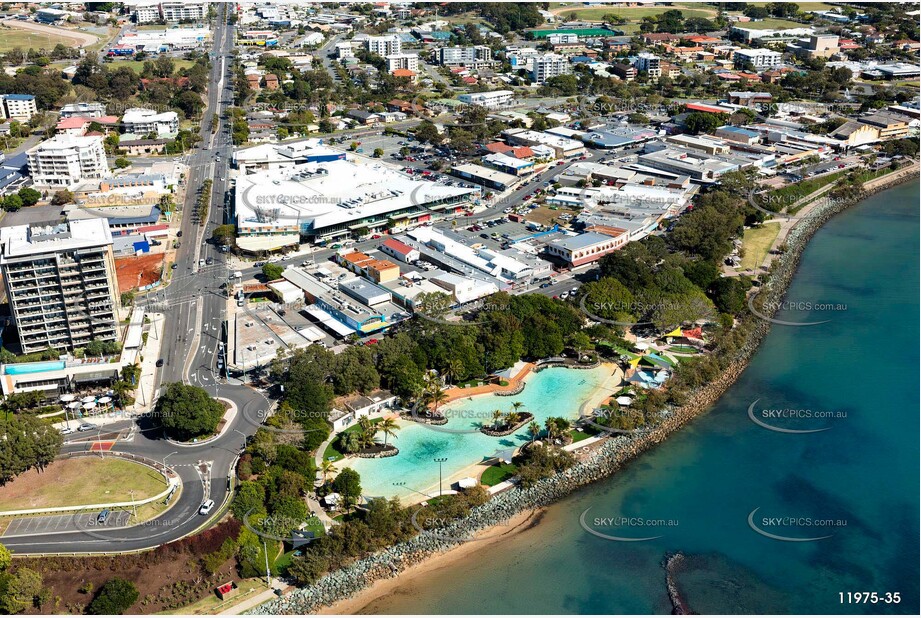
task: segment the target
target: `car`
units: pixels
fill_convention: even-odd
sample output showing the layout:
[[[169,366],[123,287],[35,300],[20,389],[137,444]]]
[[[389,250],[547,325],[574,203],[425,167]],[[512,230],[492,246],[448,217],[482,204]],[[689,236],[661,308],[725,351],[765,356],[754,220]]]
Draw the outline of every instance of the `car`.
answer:
[[[559,298],[563,300],[567,299],[569,296],[569,292],[564,291],[562,294],[560,294]]]
[[[376,240],[381,238],[382,236],[379,234],[375,234],[371,236],[371,239]]]
[[[213,259],[212,257],[208,257],[205,261],[206,265],[212,265],[214,260]]]
[[[330,249],[337,250],[341,248],[342,248],[342,244],[338,243],[331,245]]]
[[[485,233],[480,234],[480,237],[485,239],[489,239],[490,237],[490,235],[489,235],[484,232]]]
[[[202,503],[199,510],[199,515],[208,515],[214,507],[215,503],[213,499],[209,499]]]
[[[178,264],[177,263],[173,263],[171,266],[171,269],[174,270],[178,268]]]
[[[201,267],[205,265],[205,260],[200,258],[198,264],[200,268]]]
[[[78,425],[77,431],[82,432],[98,429],[98,426],[92,423],[85,422]]]
[[[540,288],[543,289],[550,287],[552,285],[549,283],[544,283],[540,285]]]
[[[110,515],[110,509],[105,509],[99,513],[96,520],[97,524],[105,524],[108,519]]]
[[[177,238],[181,238],[183,234],[184,233],[180,230],[176,233]]]
[[[74,428],[68,426],[60,429],[60,433],[63,435],[67,435],[71,434],[75,432]]]
[[[163,367],[164,363],[164,359],[161,358],[156,361],[156,367],[158,368]]]

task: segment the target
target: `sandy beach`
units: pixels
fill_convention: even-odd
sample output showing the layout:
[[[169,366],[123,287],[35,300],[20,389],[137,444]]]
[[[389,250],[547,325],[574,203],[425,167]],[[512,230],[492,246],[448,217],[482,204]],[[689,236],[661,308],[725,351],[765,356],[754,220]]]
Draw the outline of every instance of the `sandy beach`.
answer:
[[[359,592],[354,596],[324,608],[316,613],[324,615],[358,614],[371,603],[383,601],[392,596],[410,594],[413,586],[419,579],[441,569],[447,568],[477,552],[481,549],[488,536],[490,545],[508,540],[538,525],[544,513],[543,509],[524,511],[509,521],[509,530],[497,536],[494,529],[483,529],[471,541],[459,545],[453,549],[433,556],[399,573],[398,577],[378,580],[371,586]]]

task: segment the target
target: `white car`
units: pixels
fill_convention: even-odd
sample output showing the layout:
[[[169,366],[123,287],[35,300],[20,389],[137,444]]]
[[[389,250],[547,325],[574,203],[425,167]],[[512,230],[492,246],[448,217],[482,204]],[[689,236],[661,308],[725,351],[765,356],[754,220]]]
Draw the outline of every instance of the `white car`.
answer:
[[[206,515],[210,513],[213,508],[215,504],[214,500],[208,499],[201,506],[199,510],[199,515]]]
[[[68,435],[73,433],[77,430],[71,427],[65,427],[59,430],[62,435]]]

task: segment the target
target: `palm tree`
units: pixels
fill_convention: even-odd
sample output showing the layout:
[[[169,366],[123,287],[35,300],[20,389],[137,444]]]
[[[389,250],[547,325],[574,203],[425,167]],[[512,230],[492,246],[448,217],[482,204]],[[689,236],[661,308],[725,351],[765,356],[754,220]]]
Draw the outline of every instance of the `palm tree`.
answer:
[[[427,394],[426,401],[428,403],[433,404],[433,414],[437,414],[439,405],[445,402],[448,398],[447,393],[440,387],[442,386],[435,384]]]
[[[400,427],[393,418],[385,418],[376,425],[376,429],[384,435],[384,444],[386,447],[388,435],[396,438],[396,432],[400,430]]]
[[[502,418],[503,414],[499,409],[493,411],[492,415],[493,421],[493,429],[497,431],[499,420]]]
[[[545,427],[547,434],[548,440],[552,440],[555,436],[557,432],[557,427],[555,423],[553,417],[546,419],[545,423]]]
[[[358,435],[363,448],[374,444],[374,438],[377,432],[377,429],[374,423],[367,417],[361,417],[359,420],[359,428]]]
[[[528,425],[529,432],[531,435],[531,440],[532,444],[536,440],[540,433],[540,426],[537,422],[533,421]]]
[[[518,423],[521,419],[521,414],[516,411],[512,411],[506,414],[506,421],[509,427],[511,427]]]
[[[323,475],[324,483],[328,482],[328,476],[332,475],[338,472],[337,468],[333,462],[327,459],[324,459],[321,466],[321,471]]]
[[[511,404],[511,405],[514,412],[518,412],[524,405],[524,403],[520,401],[516,401]]]

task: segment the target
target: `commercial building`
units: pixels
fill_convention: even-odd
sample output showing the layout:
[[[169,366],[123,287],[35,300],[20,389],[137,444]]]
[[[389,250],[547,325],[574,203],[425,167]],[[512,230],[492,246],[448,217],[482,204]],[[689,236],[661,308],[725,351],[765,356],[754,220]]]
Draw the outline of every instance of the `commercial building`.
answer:
[[[530,146],[532,147],[543,146],[551,148],[557,158],[561,159],[585,155],[585,147],[582,142],[544,132],[519,129],[510,129],[503,132],[510,144]]]
[[[650,79],[658,79],[662,74],[662,70],[661,61],[659,57],[653,54],[646,52],[638,54],[635,64],[635,68],[639,72],[645,71]]]
[[[393,280],[399,278],[400,274],[399,266],[390,261],[377,259],[360,252],[354,251],[353,252],[337,254],[336,261],[341,265],[354,273],[365,277],[375,282],[379,283]]]
[[[680,150],[666,148],[652,152],[644,153],[638,157],[638,164],[644,166],[682,176],[687,176],[694,180],[701,182],[715,182],[724,174],[739,169],[741,164],[724,161],[701,154]]]
[[[125,132],[142,135],[155,132],[158,136],[167,136],[177,134],[179,127],[178,113],[171,111],[159,113],[153,110],[145,108],[130,108],[123,114],[122,123]]]
[[[533,58],[533,68],[531,74],[531,81],[538,84],[544,84],[549,78],[572,73],[572,68],[567,58],[554,54],[544,54]]]
[[[402,41],[400,37],[395,35],[387,36],[372,36],[365,40],[367,51],[384,57],[402,53]]]
[[[757,144],[760,139],[760,133],[740,127],[726,125],[718,128],[715,132],[716,137],[734,142],[743,143],[749,145]]]
[[[418,72],[419,64],[419,59],[417,54],[413,53],[399,53],[395,54],[389,55],[386,58],[388,72],[392,73],[397,70],[406,70]]]
[[[240,171],[241,175],[252,174],[267,171],[289,170],[306,163],[321,163],[330,161],[346,159],[346,154],[339,150],[334,150],[323,145],[322,139],[311,138],[306,140],[275,145],[266,144],[240,150],[234,151],[232,162]]]
[[[507,90],[498,90],[500,91],[469,93],[461,94],[457,97],[459,101],[471,105],[476,105],[492,109],[509,106],[514,98],[514,92]]]
[[[126,32],[119,40],[117,45],[112,49],[141,51],[154,54],[192,50],[203,47],[210,38],[211,32],[208,28],[173,27],[160,30],[142,30]]]
[[[696,136],[681,134],[664,138],[667,143],[680,147],[703,152],[710,155],[725,154],[729,154],[730,150],[729,145],[721,140],[706,136]]]
[[[585,233],[553,240],[546,246],[546,252],[550,257],[557,258],[573,267],[579,266],[599,260],[605,255],[619,249],[628,242],[628,235],[626,230],[614,230],[615,236],[593,232]]]
[[[483,162],[492,167],[502,172],[516,176],[520,176],[533,170],[535,163],[532,161],[521,159],[500,153],[495,153],[483,157]]]
[[[438,50],[438,63],[445,66],[461,66],[476,69],[497,64],[499,63],[493,60],[491,47],[484,45],[462,47],[458,46],[450,47],[443,47]]]
[[[28,168],[34,184],[41,187],[60,188],[70,188],[87,179],[100,179],[109,174],[102,136],[88,136],[58,135],[27,150]]]
[[[382,252],[406,263],[413,263],[419,260],[421,256],[420,252],[416,249],[400,241],[393,238],[389,238],[384,241],[380,247]]]
[[[840,52],[839,41],[839,37],[835,35],[827,34],[823,35],[813,35],[806,39],[799,39],[793,42],[787,44],[787,50],[800,57],[807,58],[828,58]]]
[[[15,120],[22,122],[27,122],[38,112],[34,95],[24,94],[7,94],[2,96],[2,112],[4,118]]]
[[[475,189],[450,186],[417,180],[381,162],[339,159],[289,165],[264,171],[260,169],[238,177],[235,194],[235,209],[238,246],[247,251],[267,251],[295,244],[303,237],[315,242],[348,238],[356,235],[387,230],[393,231],[458,212],[479,192]]]
[[[522,281],[534,275],[532,266],[508,253],[482,247],[474,248],[468,245],[459,237],[449,232],[436,229],[430,226],[424,226],[410,231],[407,235],[412,239],[449,258],[444,262],[445,266],[467,274],[472,274],[476,271],[502,282]]]
[[[475,164],[468,163],[453,166],[451,172],[452,175],[462,178],[487,187],[493,189],[501,191],[510,187],[518,182],[517,176]]]
[[[761,48],[759,49],[744,49],[736,50],[733,54],[733,60],[735,67],[739,69],[744,68],[748,65],[753,66],[757,71],[777,67],[782,64],[782,53],[767,49]]]
[[[22,353],[30,353],[52,348],[69,351],[84,346],[91,341],[116,341],[119,335],[117,315],[118,304],[111,234],[105,219],[88,219],[46,226],[14,226],[0,229],[0,261],[5,287]]]

